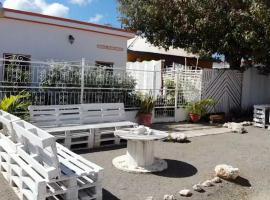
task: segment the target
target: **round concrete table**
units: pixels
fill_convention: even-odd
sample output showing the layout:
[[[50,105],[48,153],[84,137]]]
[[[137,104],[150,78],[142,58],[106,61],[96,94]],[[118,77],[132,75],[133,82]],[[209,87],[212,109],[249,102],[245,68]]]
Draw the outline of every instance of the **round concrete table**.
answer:
[[[131,128],[133,129],[128,129],[115,131],[115,136],[122,138],[127,140],[127,150],[126,154],[118,157],[114,158],[112,162],[115,167],[119,169],[127,172],[140,173],[145,173],[162,171],[167,168],[167,161],[154,157],[154,149],[155,141],[163,139],[168,137],[168,134],[164,132],[147,128],[147,132],[141,133],[136,132],[136,128]]]

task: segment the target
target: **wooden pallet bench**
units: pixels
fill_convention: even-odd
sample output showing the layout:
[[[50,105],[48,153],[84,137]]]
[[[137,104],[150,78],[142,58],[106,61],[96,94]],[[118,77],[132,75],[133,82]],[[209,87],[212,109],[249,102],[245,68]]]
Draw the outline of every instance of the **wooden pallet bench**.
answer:
[[[102,200],[102,188],[101,184],[103,175],[103,169],[95,164],[70,151],[70,150],[61,145],[56,143],[54,137],[45,131],[38,128],[29,123],[19,119],[13,120],[12,116],[7,117],[8,113],[1,112],[0,121],[4,127],[10,126],[15,136],[16,140],[11,137],[10,132],[0,133],[0,171],[21,200],[55,200],[59,199],[66,200],[78,200],[85,199]]]
[[[17,121],[21,119],[17,117],[6,112],[2,110],[0,110],[0,115],[2,123],[3,128],[2,131],[3,134],[6,134],[11,136],[12,141],[16,141],[16,138],[13,127],[12,128],[12,124],[11,122]]]
[[[266,105],[254,105],[254,112],[253,116],[254,126],[262,128],[266,128],[269,127],[270,123],[269,119],[270,105],[268,104],[264,104]]]
[[[111,145],[117,145],[123,142],[125,142],[114,136],[114,131],[117,129],[136,126],[137,124],[129,121],[125,121],[125,112],[123,103],[105,103],[101,104],[91,104],[69,105],[60,105],[38,106],[31,106],[29,107],[31,122],[32,123],[54,135],[59,143],[72,150],[87,149]]]

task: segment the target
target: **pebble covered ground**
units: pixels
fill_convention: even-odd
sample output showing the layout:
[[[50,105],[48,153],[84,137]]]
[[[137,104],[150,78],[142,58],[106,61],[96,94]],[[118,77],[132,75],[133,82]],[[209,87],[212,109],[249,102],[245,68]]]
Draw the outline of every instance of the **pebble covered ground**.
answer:
[[[269,188],[270,180],[270,131],[252,127],[248,127],[248,133],[244,134],[230,133],[192,138],[189,143],[179,143],[157,142],[156,147],[156,155],[167,160],[169,167],[166,171],[154,174],[132,174],[120,171],[114,168],[111,162],[114,157],[121,155],[125,153],[125,148],[101,149],[90,152],[79,152],[83,156],[89,160],[105,168],[105,171],[103,184],[104,188],[103,192],[104,200],[143,200],[152,195],[154,200],[162,200],[165,194],[174,194],[176,199],[201,200],[265,200],[270,199],[270,192]],[[223,163],[231,165],[239,168],[241,177],[237,179],[236,183],[225,181],[212,187],[206,188],[204,193],[199,193],[192,190],[192,186],[203,181],[213,178],[215,166]],[[16,200],[18,199],[12,190],[8,185],[2,176],[0,176],[0,200]],[[183,189],[190,189],[193,194],[191,197],[182,197],[177,193]]]

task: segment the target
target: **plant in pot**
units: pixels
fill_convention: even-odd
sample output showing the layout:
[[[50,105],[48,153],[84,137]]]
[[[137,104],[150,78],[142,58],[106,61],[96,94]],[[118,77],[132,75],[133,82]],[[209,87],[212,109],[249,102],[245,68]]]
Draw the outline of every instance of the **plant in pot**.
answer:
[[[25,91],[22,91],[18,93],[20,94],[15,95],[5,96],[0,102],[0,109],[7,112],[11,114],[13,114],[23,119],[28,119],[28,106],[32,105],[31,104],[29,97],[31,96],[30,93],[29,93]]]
[[[136,116],[138,119],[138,123],[142,125],[149,126],[151,126],[152,112],[154,108],[155,104],[155,101],[153,96],[148,94],[144,94],[146,95],[140,95],[139,100],[140,104],[140,107]]]
[[[205,115],[207,112],[207,106],[211,106],[215,104],[215,101],[213,99],[207,98],[209,99],[204,99],[199,101],[193,102],[187,104],[186,109],[192,122],[196,123],[196,122],[200,121],[201,117]]]

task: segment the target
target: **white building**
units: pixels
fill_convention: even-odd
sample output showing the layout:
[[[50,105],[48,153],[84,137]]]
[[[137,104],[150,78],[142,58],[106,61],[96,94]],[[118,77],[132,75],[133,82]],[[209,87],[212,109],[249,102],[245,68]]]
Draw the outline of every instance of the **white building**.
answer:
[[[77,61],[84,58],[92,63],[104,64],[112,66],[121,67],[126,66],[127,56],[127,40],[134,37],[134,34],[125,30],[106,26],[83,22],[69,19],[43,15],[35,13],[9,9],[0,7],[0,57],[4,58],[13,55],[22,55],[27,57],[32,60],[40,60],[44,61],[49,59],[71,61]]]

